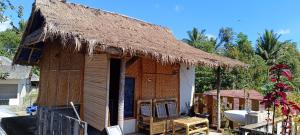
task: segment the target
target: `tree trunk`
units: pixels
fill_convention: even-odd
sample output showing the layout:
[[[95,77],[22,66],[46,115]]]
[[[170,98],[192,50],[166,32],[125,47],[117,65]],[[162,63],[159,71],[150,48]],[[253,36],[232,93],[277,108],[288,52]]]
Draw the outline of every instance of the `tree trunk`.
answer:
[[[124,99],[125,83],[125,78],[126,66],[126,62],[125,58],[123,58],[121,59],[120,70],[120,75],[119,90],[119,94],[118,111],[118,124],[120,127],[123,132],[124,118]]]
[[[218,67],[216,75],[217,75],[217,84],[216,82],[217,88],[217,130],[220,131],[221,127],[221,99],[220,95],[221,79],[221,69],[222,68]]]

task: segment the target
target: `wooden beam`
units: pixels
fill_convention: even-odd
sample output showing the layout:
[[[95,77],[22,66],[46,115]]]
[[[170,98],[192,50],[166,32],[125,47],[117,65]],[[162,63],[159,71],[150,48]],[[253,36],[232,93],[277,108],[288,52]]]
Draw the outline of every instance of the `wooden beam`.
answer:
[[[110,122],[109,119],[110,121],[109,117],[110,119],[109,104],[109,96],[110,90],[109,92],[110,88],[110,72],[111,72],[110,68],[111,56],[108,54],[106,54],[107,58],[107,63],[106,68],[107,66],[107,71],[106,76],[107,74],[106,80],[107,78],[106,84],[107,88],[106,97],[106,102],[105,106],[106,104],[106,109],[105,114],[106,112],[105,116],[106,114],[105,121],[105,127],[106,127],[110,126]]]
[[[118,124],[122,130],[123,132],[124,130],[123,131],[124,119],[124,102],[125,86],[125,81],[126,65],[126,61],[124,56],[121,60],[120,69],[120,74],[119,91],[119,95],[118,112]]]
[[[139,58],[138,56],[135,56],[133,57],[126,62],[126,69],[137,61]]]
[[[221,131],[221,100],[220,95],[221,79],[221,67],[218,67],[216,74],[217,78],[217,84],[216,82],[217,90],[217,130],[220,131]]]
[[[31,49],[30,55],[29,55],[28,59],[28,63],[32,62],[31,61],[31,58],[34,51],[34,49]]]
[[[122,58],[121,55],[122,57],[124,53],[120,48],[112,47],[108,47],[104,49],[106,50],[104,50],[99,47],[97,45],[94,52],[97,51],[95,52],[106,53],[117,56],[117,57]]]

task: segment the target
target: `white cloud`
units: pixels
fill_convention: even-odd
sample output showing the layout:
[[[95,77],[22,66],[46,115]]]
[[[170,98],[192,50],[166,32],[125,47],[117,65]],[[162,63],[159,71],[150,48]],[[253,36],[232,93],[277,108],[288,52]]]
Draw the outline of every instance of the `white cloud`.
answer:
[[[290,34],[291,33],[290,29],[281,29],[276,33],[283,35]]]
[[[210,38],[214,38],[215,40],[216,36],[212,34],[206,34],[206,35],[210,40]]]
[[[0,32],[2,31],[6,31],[4,30],[11,28],[10,22],[9,21],[5,21],[7,22],[0,23]]]
[[[174,10],[177,12],[181,12],[184,8],[183,7],[179,5],[175,5]]]

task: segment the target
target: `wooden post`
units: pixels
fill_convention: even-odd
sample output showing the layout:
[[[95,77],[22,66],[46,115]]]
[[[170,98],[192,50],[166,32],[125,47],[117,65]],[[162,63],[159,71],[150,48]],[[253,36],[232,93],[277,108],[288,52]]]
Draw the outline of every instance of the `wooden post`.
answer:
[[[220,95],[221,79],[221,67],[218,67],[216,75],[217,75],[217,84],[216,82],[217,88],[217,130],[220,131],[221,131],[221,100]]]
[[[123,131],[124,119],[124,99],[125,83],[125,78],[126,66],[126,62],[125,58],[123,58],[121,59],[120,70],[120,75],[119,90],[119,94],[118,111],[118,124],[120,127],[123,132],[124,130]]]

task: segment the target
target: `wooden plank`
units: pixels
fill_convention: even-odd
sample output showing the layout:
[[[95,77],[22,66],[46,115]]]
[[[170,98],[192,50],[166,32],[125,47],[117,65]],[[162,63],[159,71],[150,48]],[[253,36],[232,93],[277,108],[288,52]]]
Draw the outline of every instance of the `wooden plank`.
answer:
[[[111,62],[110,64],[111,55],[107,55],[107,79],[106,83],[107,81],[106,87],[107,85],[106,91],[107,89],[106,96],[106,102],[107,100],[105,107],[106,108],[105,111],[105,117],[106,115],[104,122],[105,120],[104,127],[108,127],[110,122],[109,119],[110,121],[109,116],[110,118],[109,111],[109,97],[110,99],[109,95],[110,85],[110,80],[109,82],[110,78],[110,71],[111,73],[110,69],[111,65],[110,67]]]
[[[246,109],[245,106],[245,99],[243,98],[239,98],[239,110],[242,110]]]
[[[55,129],[53,128],[54,126],[53,127],[54,121],[54,114],[55,116],[54,112],[51,112],[50,115],[51,115],[50,122],[50,132],[51,132]]]
[[[215,117],[215,113],[216,111],[214,109],[214,100],[212,95],[207,95],[206,98],[207,103],[210,103],[208,104],[207,105],[207,110],[209,114],[210,118],[209,116],[209,121],[213,123],[215,122],[213,118]]]
[[[107,112],[106,108],[107,102],[107,81],[108,62],[107,55],[105,54],[93,54],[93,57],[85,56],[85,64],[84,85],[84,94],[83,98],[84,108],[84,120],[90,124],[90,125],[99,130],[103,130],[105,126],[106,122],[106,116],[107,118],[106,112]]]
[[[72,122],[70,118],[68,118],[66,123],[67,125],[66,131],[66,135],[72,135]]]
[[[42,135],[47,135],[47,125],[48,127],[47,122],[47,116],[45,111],[45,114],[43,116],[43,121],[42,119],[43,122]]]
[[[73,127],[73,135],[79,135],[80,133],[80,127],[79,129],[80,124],[79,126],[80,121],[75,121]]]
[[[258,100],[253,100],[252,98],[251,103],[252,101],[251,106],[251,110],[255,111],[259,111],[259,106],[260,104]]]
[[[234,98],[234,102],[233,107],[234,110],[239,110],[239,98]]]

